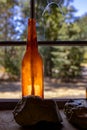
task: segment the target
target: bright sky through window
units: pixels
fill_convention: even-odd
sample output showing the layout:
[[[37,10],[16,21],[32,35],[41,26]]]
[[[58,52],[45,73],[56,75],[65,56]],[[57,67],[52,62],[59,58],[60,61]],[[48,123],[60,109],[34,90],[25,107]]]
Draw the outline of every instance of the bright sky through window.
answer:
[[[73,6],[77,9],[77,13],[74,14],[77,16],[81,16],[85,14],[86,12],[87,14],[87,0],[74,0],[72,3]]]

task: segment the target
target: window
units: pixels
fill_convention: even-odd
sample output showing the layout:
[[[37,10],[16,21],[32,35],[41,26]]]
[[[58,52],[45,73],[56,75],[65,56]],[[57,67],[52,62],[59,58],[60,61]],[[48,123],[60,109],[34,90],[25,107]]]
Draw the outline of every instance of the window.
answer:
[[[78,77],[76,80],[74,77],[73,82],[68,81],[67,76],[65,80],[68,82],[61,81],[63,82],[60,81],[59,75],[64,78],[65,74],[69,77],[71,77],[66,73],[70,71],[76,72],[79,72],[79,68],[75,68],[79,65],[72,65],[72,63],[75,59],[74,58],[80,59],[79,60],[79,64],[83,70],[80,71],[84,74],[86,69],[87,59],[87,53],[86,55],[87,47],[87,23],[87,14],[82,15],[81,17],[73,14],[77,12],[76,11],[76,9],[70,4],[74,4],[70,1],[68,1],[62,5],[62,9],[58,8],[56,3],[49,7],[51,8],[46,8],[47,1],[44,0],[44,3],[40,3],[42,2],[41,0],[37,0],[36,3],[36,17],[37,25],[36,23],[37,31],[37,35],[39,47],[39,50],[43,57],[44,62],[44,66],[46,66],[45,77],[46,75],[44,86],[45,84],[45,90],[44,88],[46,98],[50,98],[53,96],[53,98],[78,98],[78,93],[80,94],[79,97],[85,98],[86,82],[86,75],[83,79]],[[29,16],[29,2],[28,0],[22,1],[18,0],[14,1],[8,0],[10,1],[4,1],[4,0],[0,2],[0,9],[1,7],[0,16],[0,46],[2,46],[0,49],[0,74],[2,78],[2,75],[5,79],[4,82],[0,81],[1,95],[0,93],[1,98],[19,98],[21,97],[21,80],[17,81],[18,75],[20,78],[20,69],[22,57],[24,53],[26,42],[27,35],[27,20]],[[6,81],[9,75],[10,82]],[[47,52],[48,57],[45,57],[45,52]],[[14,92],[12,97],[9,92]],[[72,55],[73,53],[77,54],[77,57]],[[66,95],[64,97],[63,95],[66,91]],[[5,72],[5,75],[3,75],[3,72]],[[12,88],[8,87],[12,85]],[[13,71],[15,66],[15,71]],[[7,97],[4,96],[5,93]],[[16,95],[18,97],[15,97],[15,93]],[[45,12],[44,13],[44,8],[45,8]],[[80,54],[80,58],[79,56],[78,54]],[[68,59],[72,59],[71,61]],[[50,76],[51,74],[51,78],[49,78]],[[81,79],[80,81],[77,80]],[[58,93],[55,92],[58,91]],[[9,63],[6,62],[8,61]],[[14,80],[13,82],[11,81]],[[74,94],[71,93],[73,92]],[[49,97],[48,96],[49,93]]]

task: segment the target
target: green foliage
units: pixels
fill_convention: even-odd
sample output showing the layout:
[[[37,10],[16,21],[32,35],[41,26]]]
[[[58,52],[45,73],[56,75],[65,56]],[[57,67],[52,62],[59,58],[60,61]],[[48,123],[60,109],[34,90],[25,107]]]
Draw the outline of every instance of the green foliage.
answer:
[[[19,28],[18,24],[22,26],[21,22],[23,22],[23,20],[16,19],[15,21],[14,17],[18,15],[19,11],[18,13],[16,9],[19,5],[19,4],[17,0],[5,0],[7,1],[3,0],[5,1],[0,1],[0,11],[1,9],[0,14],[0,40],[10,41],[11,40],[17,40],[17,37],[20,37],[20,33],[21,29],[19,30],[16,29],[17,26]],[[9,77],[9,78],[14,79],[16,79],[20,77],[20,69],[21,59],[23,52],[23,51],[22,47],[18,47],[14,46],[16,47],[6,47],[0,48],[1,53],[0,54],[0,65],[4,67],[5,70]]]
[[[42,17],[42,15],[44,7],[46,7],[47,1],[45,0],[42,3],[42,0],[37,0],[36,3],[36,19],[37,25],[36,23],[37,29],[37,35],[39,40],[43,40],[44,36],[44,32],[45,34],[45,39],[50,41],[71,40],[69,41],[76,40],[87,40],[87,15],[84,15],[84,16],[80,18],[76,18],[75,19],[74,14],[76,11],[75,7],[69,6],[72,0],[67,0],[66,3],[66,7],[61,8],[63,9],[64,15],[62,14],[60,10],[55,4],[50,7],[49,11],[46,11]],[[49,47],[50,46],[46,46],[44,47],[40,47],[40,51],[44,61],[44,68],[45,76],[54,76],[56,73],[56,76],[66,80],[77,76],[81,74],[81,67],[80,65],[83,61],[83,55],[86,50],[85,51],[83,47],[58,47],[53,46]],[[0,40],[17,40],[19,36],[20,41],[21,40],[26,40],[27,36],[27,17],[28,19],[30,13],[29,6],[29,1],[25,0],[11,0],[1,0],[0,3]],[[20,71],[21,59],[23,54],[23,50],[22,47],[11,47],[5,48],[5,47],[1,49],[0,56],[0,64],[4,66],[10,77],[20,77]],[[14,17],[17,16],[18,12],[20,15],[20,19],[16,19],[16,21],[14,21]],[[16,7],[20,7],[20,10],[17,12],[15,8]],[[18,30],[16,29],[21,28]]]
[[[81,76],[81,63],[83,62],[84,48],[85,47],[74,46],[76,47],[72,46],[74,47],[58,47],[57,46],[58,50],[57,52],[54,52],[55,58],[53,59],[55,64],[54,70],[58,70],[58,73],[55,75],[60,78],[64,81],[74,80],[72,79],[78,76]]]
[[[86,41],[87,39],[87,14],[85,14],[85,15],[81,17],[81,18],[76,21],[80,28],[79,39],[80,40]]]
[[[41,51],[40,52],[42,55],[44,63],[44,71],[45,73],[44,72],[45,76],[53,77],[52,76],[52,70],[54,66],[54,63],[52,59],[54,57],[52,53],[52,51],[55,49],[52,47],[46,47],[48,46],[42,48],[41,46],[39,50]]]
[[[4,65],[5,69],[9,76],[9,78],[13,78],[11,79],[15,78],[18,78],[20,75],[20,68],[19,70],[20,63],[19,65],[20,61],[19,63],[19,58],[15,55],[10,52],[13,50],[8,49],[10,50],[5,50],[7,51],[5,55],[4,56]],[[16,59],[16,57],[17,57],[17,58]]]
[[[1,49],[3,49],[3,53],[0,54],[0,57],[4,57],[2,58],[4,59],[0,58],[1,60],[0,61],[0,65],[4,67],[5,68],[5,72],[8,74],[8,78],[13,79],[11,80],[15,79],[15,80],[20,78],[20,70],[22,58],[22,56],[24,48],[22,47],[15,47],[11,46],[13,47],[5,47]]]
[[[51,76],[55,76],[61,78],[61,79],[67,81],[65,80],[70,80],[76,77],[81,75],[81,64],[83,61],[83,56],[85,51],[83,47],[64,47],[53,47],[52,45],[51,50],[49,53],[45,53],[49,51],[48,50],[48,48],[43,48],[44,52],[43,54],[45,66],[46,69],[47,67],[47,70],[45,70],[45,74],[47,75],[47,71],[51,70],[50,72],[52,73]],[[78,19],[77,18],[76,20],[73,14],[77,10],[73,7],[67,8],[62,9],[66,12],[64,12],[65,16],[62,15],[59,9],[54,6],[53,5],[52,10],[51,15],[50,15],[46,12],[44,16],[45,22],[46,36],[46,40],[68,40],[80,40],[81,29],[81,25],[77,23]],[[50,65],[45,63],[48,63],[48,59],[45,57],[52,57],[50,58],[49,59],[49,63],[53,65],[51,67]],[[68,6],[70,2],[68,0]],[[74,20],[73,21],[73,22],[70,21]],[[65,22],[66,21],[68,22]],[[48,69],[49,68],[51,69]]]

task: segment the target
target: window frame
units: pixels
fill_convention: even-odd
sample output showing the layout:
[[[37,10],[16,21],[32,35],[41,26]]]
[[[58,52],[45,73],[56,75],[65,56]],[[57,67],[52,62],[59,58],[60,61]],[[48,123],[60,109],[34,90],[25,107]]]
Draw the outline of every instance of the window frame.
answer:
[[[87,46],[87,41],[38,41],[38,45],[43,46]],[[27,42],[25,41],[0,41],[0,46],[22,46],[26,45]]]
[[[38,45],[43,46],[87,46],[87,41],[38,41]],[[17,104],[20,99],[0,99],[0,110],[10,110],[14,109],[15,105]],[[26,43],[28,42],[24,41],[0,41],[0,46],[26,46]],[[60,98],[62,99],[55,98],[57,99],[54,99],[58,105],[59,109],[63,109],[64,107],[64,105],[69,99],[70,98],[66,99]],[[80,99],[83,100],[83,98],[77,98],[79,99],[74,99],[76,100]],[[86,99],[85,97],[84,101]]]
[[[43,46],[87,46],[87,41],[38,41],[38,45]],[[13,109],[18,101],[20,100],[18,99],[0,99],[0,110]],[[25,41],[0,41],[0,46],[22,46],[26,45],[27,42]],[[55,100],[58,104],[59,108],[63,108],[63,107],[66,101],[67,103],[68,99],[55,99]],[[33,12],[32,11],[34,11],[32,7],[31,16],[32,16]]]

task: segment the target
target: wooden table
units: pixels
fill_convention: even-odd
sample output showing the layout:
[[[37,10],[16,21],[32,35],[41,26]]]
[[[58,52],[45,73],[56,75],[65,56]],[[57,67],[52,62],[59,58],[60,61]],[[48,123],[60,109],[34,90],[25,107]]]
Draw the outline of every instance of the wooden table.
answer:
[[[79,129],[75,127],[71,124],[69,123],[65,115],[63,110],[64,106],[64,105],[67,100],[58,100],[57,103],[60,110],[60,113],[62,117],[63,121],[61,126],[59,129],[56,125],[56,127],[52,125],[51,124],[47,126],[47,125],[40,124],[38,127],[38,125],[36,126],[25,128],[23,128],[16,123],[14,119],[12,111],[13,111],[16,104],[17,104],[18,100],[12,100],[14,99],[10,100],[4,100],[0,99],[0,130],[42,130],[43,128],[46,129],[51,130],[49,129],[58,130],[79,130]]]
[[[12,110],[3,110],[5,111],[0,111],[0,130],[38,130],[36,129],[41,130],[41,128],[43,128],[43,126],[39,126],[41,125],[27,128],[23,128],[16,123],[13,116]],[[68,122],[65,115],[64,114],[63,110],[60,110],[60,113],[63,119],[62,126],[61,125],[60,130],[77,130],[77,129]],[[47,128],[52,129],[53,126],[53,129],[54,130],[58,130],[60,129],[56,129],[58,128],[54,126],[49,125],[51,126],[47,126]],[[46,126],[44,126],[45,130],[46,128]]]

